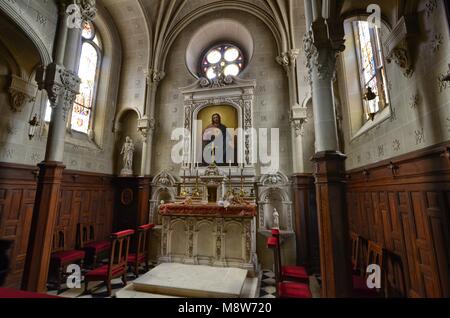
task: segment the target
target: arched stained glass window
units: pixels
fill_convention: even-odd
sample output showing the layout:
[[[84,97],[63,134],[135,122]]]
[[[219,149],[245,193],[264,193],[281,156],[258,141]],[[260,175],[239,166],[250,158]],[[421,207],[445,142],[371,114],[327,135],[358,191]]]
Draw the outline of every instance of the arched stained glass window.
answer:
[[[82,42],[81,53],[79,59],[78,75],[81,80],[79,94],[77,95],[73,106],[71,120],[70,124],[72,129],[79,132],[86,133],[92,128],[91,118],[93,109],[95,103],[96,91],[101,60],[101,51],[100,40],[93,25],[89,23],[84,25],[82,32]],[[48,103],[45,118],[46,122],[51,120],[51,109]]]
[[[387,85],[385,66],[379,30],[367,21],[354,21],[352,25],[356,44],[361,84],[363,92],[366,117],[367,120],[372,116],[380,111],[389,104],[388,90]]]
[[[201,69],[204,76],[211,80],[218,77],[227,76],[237,76],[241,73],[244,68],[244,57],[240,49],[233,45],[227,44],[223,44],[214,47],[209,50],[204,56],[201,63]]]

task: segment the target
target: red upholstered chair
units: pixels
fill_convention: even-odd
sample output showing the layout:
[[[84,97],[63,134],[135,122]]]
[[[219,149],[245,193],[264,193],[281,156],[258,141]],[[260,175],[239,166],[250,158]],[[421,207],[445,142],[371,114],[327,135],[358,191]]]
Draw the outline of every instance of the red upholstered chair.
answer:
[[[85,252],[78,250],[71,250],[67,249],[67,232],[66,228],[62,227],[57,227],[53,235],[53,243],[52,252],[50,260],[49,275],[49,281],[55,283],[58,293],[61,289],[61,283],[64,276],[65,278],[65,270],[69,264],[78,264],[82,267],[85,256]]]
[[[272,249],[274,253],[275,275],[277,286],[277,293],[279,298],[313,298],[309,288],[307,284],[289,281],[284,281],[284,280],[279,269],[279,265],[277,261],[279,257],[278,246],[279,248],[279,239],[273,236],[268,238],[267,243],[268,248]]]
[[[145,263],[145,270],[148,271],[149,269],[149,264],[148,253],[150,234],[155,225],[153,224],[147,224],[138,227],[135,236],[135,248],[133,253],[129,253],[128,258],[128,264],[133,267],[135,276],[138,277],[139,275],[139,265]]]
[[[383,292],[383,288],[386,288],[386,282],[385,280],[386,276],[384,272],[384,250],[381,245],[371,241],[369,241],[368,244],[367,257],[363,276],[354,275],[352,276],[353,290],[353,296],[357,298],[377,298],[382,296]],[[380,266],[381,272],[381,285],[382,285],[380,290],[374,289],[369,289],[367,285],[367,280],[368,276],[365,270],[370,264],[375,264]]]
[[[88,293],[88,283],[91,281],[104,281],[107,286],[108,295],[110,296],[112,291],[111,284],[111,280],[115,278],[122,277],[122,280],[125,285],[127,284],[127,279],[126,275],[127,271],[127,262],[131,237],[135,231],[133,230],[126,230],[124,231],[118,232],[111,235],[111,244],[109,262],[108,264],[96,269],[90,271],[84,276],[85,284],[85,292]]]
[[[99,255],[106,254],[109,250],[111,246],[111,242],[106,240],[104,241],[97,241],[95,230],[95,225],[91,223],[79,223],[77,231],[77,243],[78,249],[85,251],[86,255],[85,260],[85,264],[89,265],[94,269],[97,265]]]
[[[272,237],[277,238],[277,249],[278,251],[276,260],[278,268],[280,272],[280,281],[291,281],[309,284],[309,276],[305,267],[301,266],[282,266],[281,257],[280,235],[280,231],[277,229],[272,229]]]

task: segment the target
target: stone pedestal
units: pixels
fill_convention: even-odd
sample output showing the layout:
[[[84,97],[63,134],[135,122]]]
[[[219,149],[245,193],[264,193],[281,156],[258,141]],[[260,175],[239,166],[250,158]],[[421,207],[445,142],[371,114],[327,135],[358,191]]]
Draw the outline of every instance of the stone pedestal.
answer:
[[[30,241],[28,247],[25,267],[22,284],[23,289],[34,292],[45,293],[47,289],[46,285],[52,247],[53,234],[57,215],[62,180],[65,167],[61,162],[44,162],[39,165],[39,176],[35,203],[30,233]]]
[[[346,196],[345,191],[346,184],[345,180],[345,164],[346,156],[338,152],[319,152],[312,158],[315,163],[316,195],[320,243],[320,253],[322,280],[322,297],[327,298],[334,298],[351,297],[352,285],[351,268],[350,241],[348,225],[348,218],[345,199]]]

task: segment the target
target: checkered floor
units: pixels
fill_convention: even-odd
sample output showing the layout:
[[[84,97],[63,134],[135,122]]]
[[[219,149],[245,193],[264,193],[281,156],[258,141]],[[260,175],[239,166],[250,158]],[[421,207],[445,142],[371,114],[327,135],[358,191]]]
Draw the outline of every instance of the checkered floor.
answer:
[[[120,278],[112,280],[112,292],[111,296],[107,296],[107,291],[106,284],[102,282],[89,282],[89,293],[84,293],[84,281],[81,285],[81,288],[75,289],[62,288],[59,293],[55,290],[49,290],[48,294],[54,295],[58,295],[62,297],[73,298],[114,298],[115,293],[125,287]],[[276,298],[276,291],[275,274],[269,270],[263,270],[262,273],[260,285],[260,291],[259,298]],[[321,277],[317,275],[310,277],[310,288],[313,298],[320,298],[320,293]],[[130,285],[136,278],[133,273],[128,273],[127,280]],[[144,269],[141,269],[140,274],[145,274]]]
[[[275,275],[272,271],[264,270],[263,270],[260,288],[260,298],[276,298],[276,288]]]
[[[84,290],[85,286],[83,281],[81,284],[81,288],[75,289],[70,289],[66,288],[66,285],[62,285],[62,288],[59,293],[55,290],[49,290],[47,294],[62,296],[60,297],[75,298],[114,298],[115,293],[125,287],[120,278],[112,280],[112,292],[111,296],[107,296],[107,288],[105,283],[101,282],[89,282],[89,292],[85,294]],[[275,275],[272,271],[263,270],[260,286],[260,298],[276,298]],[[136,278],[133,273],[128,273],[127,280],[130,285]],[[140,274],[144,274],[145,272],[142,268]],[[49,286],[50,289],[53,286]]]

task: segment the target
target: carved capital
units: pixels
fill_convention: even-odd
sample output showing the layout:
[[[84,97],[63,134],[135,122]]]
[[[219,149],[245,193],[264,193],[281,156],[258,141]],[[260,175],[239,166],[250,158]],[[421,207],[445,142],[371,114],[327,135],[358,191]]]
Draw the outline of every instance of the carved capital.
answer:
[[[293,49],[286,52],[281,53],[276,59],[277,63],[281,65],[285,70],[288,73],[294,68],[296,67],[296,63],[300,50],[296,49]]]
[[[10,97],[10,107],[13,112],[21,112],[24,106],[28,102],[34,102],[37,90],[37,86],[15,75],[12,75],[12,79],[11,84],[9,89]]]
[[[83,22],[90,22],[94,20],[97,12],[96,5],[96,0],[75,0],[75,4],[79,6],[80,11]]]
[[[40,89],[45,89],[47,92],[51,106],[54,108],[60,105],[63,107],[63,114],[65,121],[67,117],[67,114],[73,105],[77,94],[79,93],[80,79],[74,72],[67,70],[62,66],[53,63],[45,67],[41,67],[37,72],[36,79]]]
[[[339,39],[334,32],[336,38],[330,38],[329,35],[328,26],[322,18],[313,23],[312,30],[306,33],[303,40],[304,50],[306,58],[306,65],[308,69],[310,83],[312,83],[312,77],[313,71],[316,71],[319,79],[322,80],[332,80],[335,74],[336,60],[338,54],[345,49],[343,38]]]
[[[143,118],[138,120],[138,130],[140,133],[143,140],[143,142],[147,142],[149,136],[153,134],[153,133],[156,128],[156,120],[153,118],[149,118],[145,117]]]
[[[295,130],[295,135],[296,137],[303,136],[304,134],[304,125],[308,122],[307,117],[307,108],[299,105],[295,105],[292,109],[291,112],[291,116],[290,120],[292,128]]]

